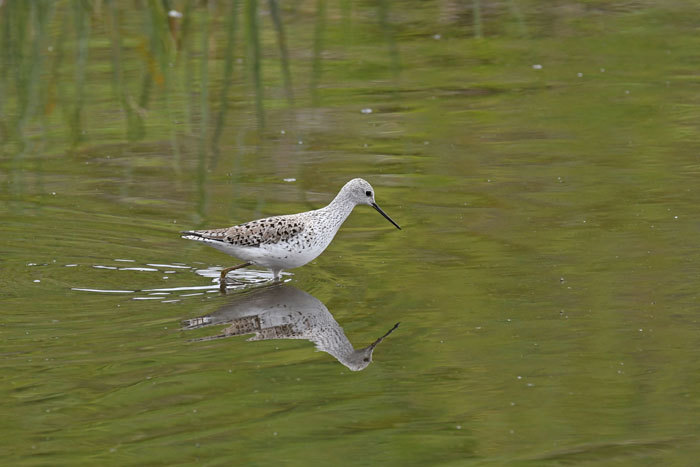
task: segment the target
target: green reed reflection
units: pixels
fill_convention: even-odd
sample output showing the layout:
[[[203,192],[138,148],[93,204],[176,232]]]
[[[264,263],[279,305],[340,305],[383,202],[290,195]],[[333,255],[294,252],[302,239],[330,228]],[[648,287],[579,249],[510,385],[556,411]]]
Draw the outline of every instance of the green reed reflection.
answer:
[[[250,63],[250,67],[252,79],[255,91],[255,104],[258,124],[261,128],[265,126],[265,115],[263,105],[262,65],[261,62],[261,50],[258,11],[258,4],[256,0],[247,0],[245,8],[246,14],[246,34],[248,47],[247,50],[247,56]]]
[[[75,86],[72,100],[72,107],[71,116],[68,121],[70,127],[71,141],[73,146],[77,145],[82,139],[83,131],[83,107],[85,103],[85,93],[86,77],[88,61],[88,43],[90,32],[89,12],[87,4],[80,2],[73,2],[73,18],[76,38],[75,51],[75,67],[74,82]]]
[[[310,80],[311,84],[311,93],[314,106],[319,104],[318,86],[321,78],[322,69],[321,62],[321,55],[323,50],[324,36],[324,32],[326,20],[326,0],[317,0],[316,17],[314,32],[313,57],[312,75]]]
[[[141,141],[154,131],[168,135],[171,141],[175,168],[180,167],[179,135],[197,133],[203,153],[218,146],[232,101],[236,107],[254,111],[257,130],[266,127],[266,106],[277,107],[277,93],[266,94],[265,87],[281,81],[282,95],[290,107],[299,99],[318,106],[323,93],[320,87],[325,52],[330,40],[347,45],[355,41],[351,17],[358,11],[349,0],[340,3],[341,36],[328,36],[330,4],[323,0],[300,6],[283,5],[277,0],[269,0],[264,5],[255,0],[233,1],[224,4],[149,0],[132,8],[114,0],[101,2],[8,1],[0,5],[2,13],[0,91],[0,124],[5,136],[1,149],[21,158],[23,148],[35,136],[27,129],[37,124],[66,129],[68,147],[76,147],[86,141],[86,135],[116,137],[113,127],[88,129],[102,110],[121,122],[128,141]],[[388,0],[383,0],[376,6],[381,34],[388,46],[389,68],[396,74],[399,64],[399,53],[395,39]],[[306,27],[299,20],[302,11],[311,11],[312,33],[305,44],[295,37],[295,47],[311,49],[309,56],[291,55],[288,29]],[[106,94],[106,84],[120,106],[111,112],[98,104]],[[211,68],[221,62],[221,86],[212,94]],[[101,79],[104,55],[110,64],[108,80]],[[233,74],[237,61],[243,63],[247,73]],[[243,34],[237,41],[241,6]],[[207,129],[212,111],[215,115],[211,132]],[[6,145],[11,142],[21,150],[13,151]],[[211,49],[211,44],[224,44],[222,48]],[[210,18],[222,16],[223,20],[214,22]],[[311,70],[308,75],[299,74],[300,70]],[[278,67],[268,65],[277,61]]]
[[[217,116],[212,139],[212,146],[214,154],[214,158],[212,162],[212,168],[216,167],[218,155],[218,142],[225,124],[225,119],[229,106],[229,95],[232,83],[235,59],[234,54],[236,43],[236,36],[238,28],[238,20],[239,0],[234,0],[230,2],[230,8],[227,13],[226,22],[226,45],[224,55],[224,69],[221,88],[219,96],[219,103],[220,107]]]
[[[290,69],[289,54],[287,43],[286,35],[278,2],[277,0],[269,0],[270,13],[276,33],[280,56],[280,63],[282,74],[285,94],[289,104],[292,105],[294,98],[291,73]]]

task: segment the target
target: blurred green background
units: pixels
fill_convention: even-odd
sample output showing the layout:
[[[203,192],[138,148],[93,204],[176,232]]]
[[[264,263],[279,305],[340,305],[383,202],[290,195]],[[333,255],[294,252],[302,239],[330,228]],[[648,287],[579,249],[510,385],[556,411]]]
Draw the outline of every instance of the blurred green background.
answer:
[[[700,166],[700,43],[697,1],[445,0],[36,1],[0,0],[0,403],[0,459],[4,465],[166,465],[200,463],[207,465],[693,465],[700,454],[700,325],[698,321]],[[220,329],[182,331],[181,321],[213,313],[235,302],[240,289],[220,296],[215,281],[217,270],[237,261],[203,245],[179,239],[180,229],[227,226],[265,216],[323,207],[348,179],[362,176],[375,186],[378,203],[404,228],[399,232],[372,210],[358,206],[324,255],[284,279],[325,306],[355,348],[370,344],[400,320],[401,326],[374,351],[374,363],[355,373],[305,340],[196,339],[220,333]],[[266,271],[248,271],[250,287],[268,279]]]

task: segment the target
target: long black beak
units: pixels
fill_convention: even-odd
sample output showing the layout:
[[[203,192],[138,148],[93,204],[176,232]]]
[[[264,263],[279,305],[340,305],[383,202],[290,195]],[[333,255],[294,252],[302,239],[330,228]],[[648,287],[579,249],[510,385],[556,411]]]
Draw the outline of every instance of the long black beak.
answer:
[[[371,206],[376,210],[384,217],[394,225],[397,229],[401,230],[401,227],[388,216],[376,203],[372,203]]]
[[[370,345],[369,348],[373,349],[380,343],[399,326],[400,322],[398,323],[397,323],[385,334]]]

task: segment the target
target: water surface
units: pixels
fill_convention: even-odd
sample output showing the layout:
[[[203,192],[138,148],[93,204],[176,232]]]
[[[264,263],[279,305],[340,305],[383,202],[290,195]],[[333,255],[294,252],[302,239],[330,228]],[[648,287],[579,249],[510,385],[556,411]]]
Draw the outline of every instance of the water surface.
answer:
[[[692,2],[377,2],[168,2],[183,18],[169,17],[161,2],[5,2],[0,7],[0,291],[2,458],[7,465],[204,464],[560,465],[564,464],[691,465],[699,454],[700,384],[698,302],[698,109],[696,5]],[[179,239],[179,230],[230,225],[260,217],[318,208],[328,203],[347,180],[360,176],[374,184],[378,204],[404,228],[399,232],[371,209],[358,206],[323,256],[283,277],[285,284],[355,349],[364,348],[402,322],[373,352],[371,364],[355,372],[312,339],[206,339],[226,332],[228,324],[188,330],[185,323],[240,304],[243,296],[268,287],[269,272],[250,269],[234,273],[243,282],[222,295],[215,284],[219,269],[237,261],[203,245]]]

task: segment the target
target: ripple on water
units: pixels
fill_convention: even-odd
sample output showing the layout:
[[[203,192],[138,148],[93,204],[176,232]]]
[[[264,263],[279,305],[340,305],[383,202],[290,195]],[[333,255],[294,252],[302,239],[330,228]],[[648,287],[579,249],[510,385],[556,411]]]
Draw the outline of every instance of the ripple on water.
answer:
[[[136,291],[128,290],[123,290],[105,289],[83,288],[71,288],[71,290],[78,291],[92,292],[99,293],[133,293]]]
[[[127,267],[120,267],[100,264],[91,266],[92,268],[117,271],[154,272],[163,272],[160,268],[169,268],[163,273],[171,275],[184,272],[188,270],[199,276],[210,279],[212,283],[204,285],[181,285],[170,287],[160,287],[125,289],[115,289],[107,287],[70,287],[73,291],[109,294],[139,294],[130,298],[134,300],[159,300],[164,303],[171,303],[178,302],[182,298],[200,296],[211,293],[219,293],[219,278],[222,267],[215,267],[199,268],[181,263],[171,264],[148,263],[144,266],[135,265]],[[245,269],[237,271],[229,276],[228,289],[243,289],[271,281],[273,277],[269,271],[265,270]],[[113,261],[131,262],[135,260],[119,259]],[[282,273],[287,276],[291,276],[291,273]],[[167,275],[162,279],[168,279]]]
[[[179,264],[164,264],[152,263],[148,263],[147,266],[155,267],[160,268],[184,269],[191,269],[191,266]]]
[[[120,270],[136,271],[147,272],[156,272],[160,271],[158,269],[141,267],[128,267],[126,268],[117,268]]]

